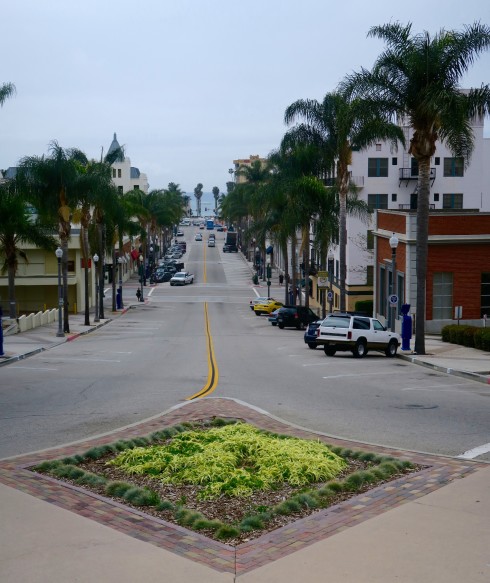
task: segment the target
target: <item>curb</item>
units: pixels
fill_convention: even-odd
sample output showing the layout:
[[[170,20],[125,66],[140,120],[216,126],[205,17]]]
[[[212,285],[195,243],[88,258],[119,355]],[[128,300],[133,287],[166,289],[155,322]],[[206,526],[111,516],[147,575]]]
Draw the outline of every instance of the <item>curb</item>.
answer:
[[[485,376],[477,373],[459,370],[438,365],[419,360],[417,356],[410,356],[401,354],[397,354],[398,358],[408,361],[414,364],[435,370],[435,371],[444,373],[449,375],[456,376],[485,384],[490,384],[490,376]]]

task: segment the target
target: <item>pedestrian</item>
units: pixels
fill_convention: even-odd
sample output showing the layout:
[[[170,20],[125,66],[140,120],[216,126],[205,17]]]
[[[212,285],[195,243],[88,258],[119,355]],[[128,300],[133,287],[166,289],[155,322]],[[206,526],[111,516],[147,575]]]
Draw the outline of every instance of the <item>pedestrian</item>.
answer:
[[[140,288],[137,288],[136,295],[138,301],[141,301],[141,292]]]
[[[279,282],[280,286],[282,286],[284,281],[284,277],[282,273],[279,276]]]

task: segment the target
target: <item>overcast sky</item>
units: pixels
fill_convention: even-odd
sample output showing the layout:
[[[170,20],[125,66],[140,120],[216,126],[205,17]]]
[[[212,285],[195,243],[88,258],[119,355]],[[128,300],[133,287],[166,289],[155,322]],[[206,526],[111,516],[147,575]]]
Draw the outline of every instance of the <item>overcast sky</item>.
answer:
[[[0,109],[0,168],[14,167],[23,156],[47,154],[50,141],[57,140],[62,147],[78,147],[93,159],[108,149],[115,131],[133,165],[147,173],[151,189],[166,187],[172,180],[190,195],[199,181],[209,193],[215,185],[225,192],[232,160],[258,154],[264,157],[278,146],[286,130],[283,120],[285,108],[299,98],[321,99],[349,73],[362,67],[370,68],[384,46],[379,40],[366,37],[369,27],[394,21],[413,22],[413,32],[459,29],[478,20],[490,25],[490,3],[486,0],[412,0],[408,2],[353,0],[349,2],[322,0],[147,0],[85,0],[79,3],[68,0],[19,0],[3,3],[1,14],[0,53],[2,61],[0,83],[13,82],[18,93]],[[462,84],[466,87],[490,83],[490,51],[475,63]]]

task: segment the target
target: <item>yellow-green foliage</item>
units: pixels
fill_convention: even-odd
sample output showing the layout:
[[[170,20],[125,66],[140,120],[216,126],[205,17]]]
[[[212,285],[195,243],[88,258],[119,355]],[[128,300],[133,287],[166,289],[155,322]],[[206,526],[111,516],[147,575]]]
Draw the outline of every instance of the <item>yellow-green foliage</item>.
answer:
[[[346,462],[322,443],[294,438],[279,438],[260,431],[248,424],[238,423],[202,431],[188,431],[174,436],[170,444],[136,448],[122,452],[110,463],[119,467],[131,474],[149,475],[169,484],[194,484],[204,486],[201,497],[205,499],[216,498],[223,494],[231,496],[249,496],[256,490],[267,490],[285,482],[295,486],[303,486],[309,483],[333,479],[346,466]]]

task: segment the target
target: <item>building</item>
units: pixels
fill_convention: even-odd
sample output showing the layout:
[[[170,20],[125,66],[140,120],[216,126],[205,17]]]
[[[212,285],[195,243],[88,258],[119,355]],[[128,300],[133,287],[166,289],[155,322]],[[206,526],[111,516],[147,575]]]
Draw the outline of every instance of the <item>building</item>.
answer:
[[[359,198],[367,203],[372,214],[367,223],[351,216],[347,216],[347,249],[346,308],[353,311],[357,301],[373,297],[375,255],[373,232],[375,228],[374,211],[380,209],[411,211],[416,210],[418,169],[416,159],[407,153],[413,131],[408,125],[402,125],[407,146],[399,146],[398,150],[392,150],[389,143],[381,142],[364,151],[353,152],[351,170],[351,180],[357,186]],[[472,124],[474,135],[474,151],[469,164],[465,168],[465,159],[455,158],[443,143],[437,142],[437,150],[431,161],[431,180],[430,203],[431,212],[470,209],[482,212],[490,212],[490,138],[484,138],[483,119],[473,119]],[[332,275],[334,308],[340,307],[340,296],[338,282],[340,271],[338,248],[332,248],[328,258],[328,268]],[[320,294],[314,277],[313,298],[319,300]],[[318,259],[313,252],[312,259]]]
[[[235,183],[238,184],[244,183],[247,181],[246,177],[240,174],[239,171],[244,167],[251,167],[253,163],[259,161],[261,165],[261,167],[267,165],[267,159],[262,158],[258,155],[250,155],[250,157],[246,159],[241,159],[233,160],[234,170],[230,168],[230,174],[235,176]]]
[[[426,286],[426,333],[439,333],[444,325],[455,322],[456,316],[455,308],[461,307],[459,317],[464,324],[481,325],[484,317],[490,317],[490,212],[480,212],[476,210],[438,210],[431,211],[429,218],[428,262]],[[374,283],[375,313],[379,319],[391,326],[392,311],[389,299],[395,292],[398,298],[395,314],[400,315],[400,306],[405,303],[410,304],[412,315],[415,311],[418,289],[416,277],[416,242],[417,220],[416,210],[377,210],[374,217],[374,252],[375,260]],[[388,241],[394,232],[399,241],[394,254]],[[393,285],[393,262],[395,266],[396,290]],[[401,330],[401,321],[396,321],[397,332]]]
[[[125,156],[123,150],[118,142],[116,132],[108,150],[107,155],[118,151],[122,154],[118,158],[112,165],[112,180],[122,194],[135,189],[143,190],[147,194],[149,190],[149,185],[147,175],[141,172],[138,168],[131,166],[130,158]]]

